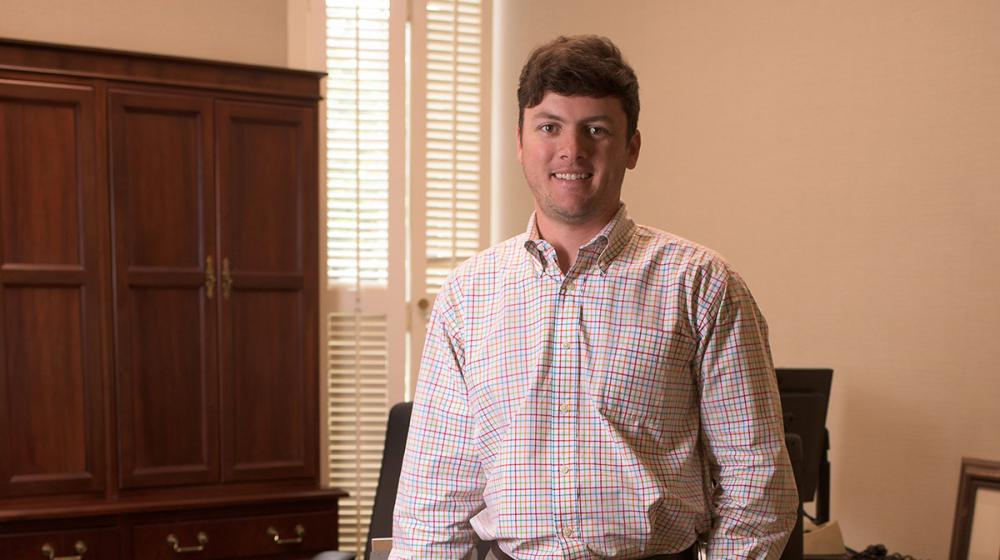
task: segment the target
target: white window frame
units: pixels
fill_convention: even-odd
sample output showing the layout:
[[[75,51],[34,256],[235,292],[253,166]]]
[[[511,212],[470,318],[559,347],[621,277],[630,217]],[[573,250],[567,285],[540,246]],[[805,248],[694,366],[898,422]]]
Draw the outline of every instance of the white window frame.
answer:
[[[478,224],[471,223],[468,213],[452,216],[451,222],[478,234],[478,244],[451,253],[451,267],[489,243],[490,90],[491,0],[389,0],[389,94],[388,265],[384,283],[367,283],[360,274],[353,283],[330,282],[327,272],[327,242],[326,133],[320,139],[323,185],[321,213],[322,281],[321,308],[323,383],[323,419],[321,448],[326,459],[321,468],[324,480],[353,494],[340,502],[341,550],[362,553],[381,458],[386,414],[390,405],[410,398],[419,366],[427,318],[436,290],[427,284],[425,227],[427,216],[426,176],[427,160],[427,11],[443,4],[461,4],[465,10],[478,5],[481,9],[479,45],[480,53],[478,170]],[[409,88],[406,61],[408,26],[411,46]],[[320,130],[327,129],[325,116]]]

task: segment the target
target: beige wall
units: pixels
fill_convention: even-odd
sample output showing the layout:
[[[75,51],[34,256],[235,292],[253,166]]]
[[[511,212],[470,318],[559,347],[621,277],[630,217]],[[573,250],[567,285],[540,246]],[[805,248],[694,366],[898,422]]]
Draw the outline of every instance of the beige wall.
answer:
[[[829,366],[837,369],[831,415],[834,517],[842,522],[848,544],[858,548],[877,541],[919,557],[946,558],[961,455],[1000,459],[1000,384],[996,381],[1000,356],[1000,250],[1000,118],[1000,4],[990,1],[854,1],[717,3],[624,0],[613,6],[603,0],[495,0],[494,238],[522,231],[531,204],[512,148],[516,108],[513,94],[520,65],[533,46],[559,33],[602,32],[618,42],[638,72],[642,86],[643,149],[637,170],[626,178],[625,197],[637,219],[719,249],[743,272],[770,321],[776,363],[785,366]],[[316,11],[317,0],[4,0],[0,5],[0,36],[269,65],[317,68],[316,27],[306,12]]]
[[[287,64],[290,68],[311,70],[325,72],[326,68],[325,51],[326,17],[324,0],[286,0],[287,6],[286,16],[287,30]],[[325,178],[325,172],[319,176]]]
[[[286,23],[286,0],[1,0],[0,5],[0,36],[9,38],[229,61],[272,66],[286,66],[288,62],[288,46]],[[301,3],[309,0],[287,0]]]
[[[961,456],[1000,459],[1000,206],[1000,3],[992,1],[786,1],[740,2],[560,0],[495,0],[494,236],[499,239],[522,231],[531,205],[514,153],[516,76],[531,48],[560,33],[602,33],[616,41],[637,70],[641,86],[643,147],[637,170],[625,178],[624,197],[638,221],[666,229],[719,250],[744,274],[770,322],[775,360],[778,366],[828,366],[836,369],[831,413],[833,516],[841,521],[848,545],[857,548],[878,542],[921,558],[947,558]]]

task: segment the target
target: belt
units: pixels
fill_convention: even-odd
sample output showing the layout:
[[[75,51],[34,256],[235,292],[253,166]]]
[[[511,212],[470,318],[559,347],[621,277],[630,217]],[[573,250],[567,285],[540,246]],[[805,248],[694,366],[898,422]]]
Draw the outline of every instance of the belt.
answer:
[[[690,549],[676,553],[660,554],[646,557],[642,560],[691,560],[696,558],[694,546]],[[486,556],[486,560],[515,560],[503,551],[495,541],[490,548],[489,554]]]

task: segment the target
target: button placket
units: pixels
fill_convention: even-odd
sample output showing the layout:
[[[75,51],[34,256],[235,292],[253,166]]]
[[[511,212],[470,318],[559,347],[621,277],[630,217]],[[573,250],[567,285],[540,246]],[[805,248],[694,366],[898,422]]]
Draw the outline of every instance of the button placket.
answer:
[[[566,297],[565,287],[575,288],[573,280],[565,279],[560,286],[558,312],[558,333],[557,366],[553,380],[553,389],[556,395],[559,413],[554,416],[555,427],[553,431],[556,441],[552,443],[552,485],[555,504],[553,513],[555,525],[566,539],[576,534],[576,523],[579,518],[578,505],[578,480],[573,466],[576,460],[577,430],[577,404],[580,380],[579,323],[581,317],[577,297]]]

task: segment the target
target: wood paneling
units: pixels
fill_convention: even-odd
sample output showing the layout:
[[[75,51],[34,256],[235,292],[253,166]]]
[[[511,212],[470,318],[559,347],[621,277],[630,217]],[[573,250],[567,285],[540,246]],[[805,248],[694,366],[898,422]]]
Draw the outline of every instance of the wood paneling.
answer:
[[[306,199],[314,189],[307,186],[316,172],[307,163],[309,146],[314,135],[314,112],[302,108],[221,102],[218,107],[220,170],[220,198],[222,206],[222,239],[226,255],[241,273],[264,274],[270,273],[303,274],[304,224],[313,220],[305,214]]]
[[[318,229],[317,74],[0,40],[0,411],[0,558],[38,558],[46,541],[56,555],[75,555],[76,540],[87,543],[85,558],[174,558],[162,529],[176,529],[180,546],[195,545],[198,526],[211,526],[213,537],[201,557],[298,559],[335,546],[338,490],[320,490],[318,482]],[[268,526],[289,537],[298,523],[309,524],[305,544],[275,545]]]
[[[117,333],[120,475],[122,488],[215,482],[219,480],[217,326],[212,276],[216,274],[213,258],[215,242],[215,194],[213,178],[212,102],[210,98],[112,90],[109,95],[111,174],[114,209],[117,297]]]
[[[315,184],[315,111],[305,108],[226,102],[216,105],[219,136],[220,249],[233,281],[231,296],[222,300],[222,351],[223,425],[228,436],[223,443],[224,478],[233,481],[315,477],[318,459],[313,441],[317,438],[318,404],[310,395],[316,395],[316,262],[316,191],[311,185]],[[302,411],[292,419],[288,410]]]
[[[224,63],[175,57],[115,51],[106,49],[73,47],[3,39],[0,43],[0,69],[15,69],[75,76],[124,80],[153,84],[173,85],[187,88],[234,92],[243,92],[315,101],[320,98],[320,79],[324,74],[316,72],[270,68],[234,63]]]
[[[8,287],[5,291],[4,322],[7,343],[6,362],[9,369],[7,417],[12,427],[9,436],[10,481],[14,484],[54,478],[75,479],[88,476],[86,422],[66,422],[67,418],[82,420],[86,418],[85,381],[81,316],[81,291],[77,288]]]
[[[0,330],[0,403],[5,403],[0,418],[0,495],[29,495],[94,491],[104,487],[103,393],[101,263],[98,223],[101,205],[106,199],[96,187],[94,89],[68,84],[0,79]]]
[[[182,97],[174,95],[144,95],[113,91],[110,95],[111,139],[115,201],[120,217],[121,237],[127,248],[125,257],[130,268],[145,267],[196,270],[202,268],[206,242],[202,235],[214,222],[214,192],[212,188],[211,103],[209,99]]]
[[[312,430],[299,418],[289,422],[289,412],[309,405],[304,363],[307,356],[303,354],[304,314],[300,293],[265,290],[243,290],[234,292],[227,317],[227,354],[232,357],[227,377],[226,421],[241,428],[233,430],[227,448],[226,474],[230,479],[280,478],[310,475],[308,449]]]
[[[81,263],[81,225],[80,205],[85,174],[80,173],[79,165],[83,163],[80,152],[79,126],[86,126],[92,134],[93,122],[80,123],[81,117],[91,122],[93,114],[81,115],[90,92],[23,85],[2,84],[0,88],[10,97],[4,99],[0,125],[3,152],[5,156],[2,198],[3,253],[6,263],[34,263],[76,265]]]

